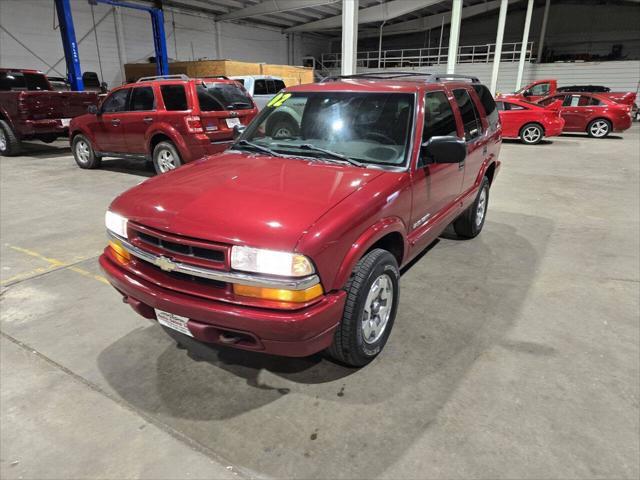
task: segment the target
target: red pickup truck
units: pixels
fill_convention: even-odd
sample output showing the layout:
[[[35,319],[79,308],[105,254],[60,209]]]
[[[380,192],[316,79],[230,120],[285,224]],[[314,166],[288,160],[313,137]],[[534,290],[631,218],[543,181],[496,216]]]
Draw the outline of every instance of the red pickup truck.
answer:
[[[532,102],[536,102],[546,97],[555,95],[557,93],[574,93],[585,92],[589,93],[589,86],[574,86],[575,91],[567,90],[567,87],[558,87],[558,80],[550,79],[543,79],[532,83],[511,94],[500,94],[501,97],[510,98],[516,98]],[[632,106],[633,107],[635,103],[637,95],[633,92],[612,92],[600,87],[594,87],[592,92],[616,102]]]
[[[67,136],[69,123],[72,118],[85,113],[90,105],[96,105],[98,101],[98,92],[86,92],[56,91],[43,73],[36,70],[14,69],[0,69],[0,155],[6,156],[18,154],[21,141],[35,139],[49,143],[62,136]]]
[[[136,186],[115,199],[104,217],[110,242],[99,261],[111,284],[138,313],[178,332],[205,342],[288,356],[306,356],[325,349],[335,358],[349,365],[364,366],[384,348],[394,322],[399,300],[400,270],[431,244],[451,222],[460,238],[476,237],[485,223],[489,193],[500,166],[501,127],[495,103],[488,89],[472,77],[472,82],[446,76],[403,73],[330,78],[320,83],[289,87],[274,97],[227,152],[195,161]],[[272,117],[280,115],[282,108],[302,112],[294,129],[267,129]]]

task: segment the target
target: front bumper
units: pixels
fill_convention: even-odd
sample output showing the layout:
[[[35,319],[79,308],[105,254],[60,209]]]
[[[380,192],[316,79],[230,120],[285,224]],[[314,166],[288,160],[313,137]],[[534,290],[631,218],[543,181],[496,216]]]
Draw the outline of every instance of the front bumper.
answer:
[[[187,325],[189,330],[196,339],[206,343],[223,344],[238,348],[285,356],[298,357],[307,356],[318,352],[328,347],[332,342],[334,332],[342,316],[346,295],[344,291],[327,294],[320,301],[299,310],[282,310],[252,307],[207,299],[174,291],[160,287],[141,278],[121,267],[104,253],[99,261],[102,268],[111,284],[123,295],[124,299],[137,312],[145,318],[156,319],[154,308],[189,318]],[[225,340],[230,335],[236,335],[243,340],[230,344]]]

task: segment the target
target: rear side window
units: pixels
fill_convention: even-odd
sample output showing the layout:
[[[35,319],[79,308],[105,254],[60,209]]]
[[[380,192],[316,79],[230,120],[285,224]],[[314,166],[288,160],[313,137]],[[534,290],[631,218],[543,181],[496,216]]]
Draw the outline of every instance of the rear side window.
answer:
[[[127,105],[130,89],[127,88],[116,91],[109,96],[104,102],[102,106],[102,111],[105,113],[112,113],[126,111],[127,109]]]
[[[277,80],[277,79],[273,81],[275,86],[275,92],[273,93],[276,93],[285,88],[286,88],[286,86],[284,82],[281,80]]]
[[[24,91],[36,91],[49,90],[49,85],[44,75],[40,74],[16,72],[0,72],[0,91],[9,91],[13,90]]]
[[[184,85],[161,85],[161,91],[162,97],[167,111],[183,111],[188,109],[188,105]]]
[[[457,136],[457,127],[453,111],[448,99],[444,92],[440,91],[430,92],[425,95],[425,120],[422,140],[425,142],[434,136]]]
[[[265,95],[269,93],[267,84],[266,80],[262,79],[256,79],[254,83],[254,95]]]
[[[455,89],[453,93],[461,115],[464,127],[465,136],[465,140],[469,141],[477,137],[481,134],[482,128],[479,114],[467,90],[465,89]]]
[[[481,102],[485,111],[490,129],[495,129],[499,121],[499,116],[497,107],[493,97],[491,93],[487,87],[483,85],[479,84],[474,84],[473,87]]]
[[[588,103],[589,106],[599,106],[604,104],[598,99],[594,97],[590,97],[590,99]]]
[[[132,89],[131,100],[131,105],[130,109],[133,111],[151,111],[156,109],[155,98],[152,87],[140,87]]]
[[[202,85],[197,85],[197,93],[201,111],[211,111],[232,110],[253,109],[253,103],[249,96],[238,85],[231,83],[207,83]]]

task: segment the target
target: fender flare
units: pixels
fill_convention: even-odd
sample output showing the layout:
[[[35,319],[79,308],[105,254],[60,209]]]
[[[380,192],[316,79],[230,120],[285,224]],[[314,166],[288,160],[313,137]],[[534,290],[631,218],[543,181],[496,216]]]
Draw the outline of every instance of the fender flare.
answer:
[[[16,131],[15,126],[13,121],[12,119],[6,110],[6,109],[0,106],[0,119],[4,120],[10,127],[15,134]]]
[[[182,158],[184,158],[188,149],[182,136],[173,126],[163,123],[154,126],[153,130],[146,133],[145,143],[147,152],[150,158],[153,154],[151,147],[151,142],[154,136],[161,135],[168,137],[178,150]]]
[[[344,258],[333,281],[332,289],[340,289],[345,285],[355,266],[367,250],[379,240],[390,233],[398,233],[402,236],[403,242],[403,256],[405,259],[409,248],[406,233],[406,227],[403,221],[398,217],[387,217],[380,220],[365,230],[351,246]]]

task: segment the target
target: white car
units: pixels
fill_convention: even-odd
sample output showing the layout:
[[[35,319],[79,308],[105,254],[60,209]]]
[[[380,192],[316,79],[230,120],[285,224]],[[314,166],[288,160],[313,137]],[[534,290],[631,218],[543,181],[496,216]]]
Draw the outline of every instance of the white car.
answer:
[[[265,75],[252,75],[250,76],[235,76],[229,77],[232,79],[242,83],[244,87],[251,96],[259,109],[263,109],[271,98],[281,90],[285,88],[285,84],[282,78]]]

